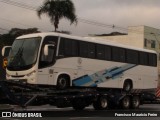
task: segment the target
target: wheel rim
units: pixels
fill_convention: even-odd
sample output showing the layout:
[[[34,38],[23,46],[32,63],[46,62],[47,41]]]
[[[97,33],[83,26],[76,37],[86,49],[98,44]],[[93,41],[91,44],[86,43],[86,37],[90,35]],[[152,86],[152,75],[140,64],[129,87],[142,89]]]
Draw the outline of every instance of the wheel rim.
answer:
[[[107,108],[108,104],[107,99],[106,98],[102,98],[101,100],[101,104],[102,108]]]
[[[65,88],[67,84],[66,81],[66,79],[64,78],[60,78],[58,82],[58,86],[61,88]]]
[[[139,99],[137,98],[133,98],[133,104],[135,107],[139,106]]]
[[[129,82],[125,82],[124,87],[125,92],[126,91],[130,91],[131,89],[131,84]]]
[[[129,91],[131,87],[129,83],[127,83],[126,87],[126,91]]]
[[[128,98],[124,98],[123,101],[123,106],[126,108],[130,107],[129,106],[129,99]]]

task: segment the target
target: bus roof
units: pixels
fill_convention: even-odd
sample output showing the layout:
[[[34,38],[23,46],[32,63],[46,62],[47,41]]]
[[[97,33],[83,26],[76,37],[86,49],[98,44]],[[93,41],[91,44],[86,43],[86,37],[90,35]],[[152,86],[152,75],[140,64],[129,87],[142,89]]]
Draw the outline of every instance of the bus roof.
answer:
[[[18,39],[28,38],[33,37],[40,37],[44,38],[46,36],[55,36],[68,38],[77,40],[89,42],[101,44],[113,46],[117,47],[121,47],[123,48],[136,50],[141,51],[153,53],[156,53],[156,51],[152,50],[145,49],[131,46],[127,45],[125,45],[112,41],[104,39],[96,38],[82,37],[69,35],[60,33],[51,32],[48,32],[44,33],[36,33],[24,35],[17,38]]]

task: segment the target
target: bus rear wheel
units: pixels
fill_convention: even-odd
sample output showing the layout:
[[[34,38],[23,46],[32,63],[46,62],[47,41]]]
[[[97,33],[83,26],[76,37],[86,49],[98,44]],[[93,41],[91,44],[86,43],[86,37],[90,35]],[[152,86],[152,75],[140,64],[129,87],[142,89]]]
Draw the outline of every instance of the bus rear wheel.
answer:
[[[125,92],[130,92],[132,88],[132,81],[128,80],[127,80],[124,82],[123,89]]]
[[[70,86],[70,81],[69,77],[65,75],[62,75],[58,77],[57,84],[57,89],[65,89]]]

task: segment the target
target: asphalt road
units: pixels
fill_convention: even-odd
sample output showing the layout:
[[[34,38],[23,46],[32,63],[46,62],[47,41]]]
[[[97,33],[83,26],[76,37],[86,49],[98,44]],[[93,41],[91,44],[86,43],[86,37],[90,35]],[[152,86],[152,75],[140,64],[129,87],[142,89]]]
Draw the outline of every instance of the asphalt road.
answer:
[[[57,108],[53,106],[48,105],[38,106],[29,106],[28,108],[24,109],[21,108],[17,106],[14,106],[14,112],[19,113],[24,113],[28,112],[39,113],[41,114],[42,118],[33,118],[38,120],[40,119],[45,120],[55,120],[59,119],[72,120],[82,120],[80,119],[87,120],[104,120],[109,119],[118,120],[122,120],[122,118],[128,120],[152,120],[159,120],[160,118],[160,104],[146,104],[141,106],[140,107],[140,108],[136,110],[127,110],[119,109],[105,110],[101,111],[103,110],[98,111],[94,110],[92,106],[90,106],[86,108],[82,111],[76,111],[71,108],[72,107],[66,108]],[[19,120],[23,118],[0,118],[0,119],[5,120]],[[138,115],[140,115],[140,117],[135,117],[134,114],[135,113]],[[30,118],[24,118],[27,119],[32,119]],[[132,116],[128,116],[131,115],[132,113]],[[54,116],[54,119],[53,118]]]

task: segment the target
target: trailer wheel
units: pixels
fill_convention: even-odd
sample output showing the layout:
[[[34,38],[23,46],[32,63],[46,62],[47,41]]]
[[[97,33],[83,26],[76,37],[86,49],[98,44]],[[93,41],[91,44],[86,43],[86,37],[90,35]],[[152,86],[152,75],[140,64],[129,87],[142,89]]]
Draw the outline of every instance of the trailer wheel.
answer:
[[[125,109],[129,109],[130,105],[130,98],[127,96],[125,96],[121,101],[121,108]]]
[[[73,102],[72,106],[74,110],[83,110],[86,106],[86,104],[85,99],[79,98],[80,99],[75,99]]]
[[[139,108],[140,102],[140,98],[137,96],[133,96],[132,99],[131,103],[131,107],[132,109],[136,109]]]
[[[93,101],[93,106],[95,110],[103,110],[108,108],[108,101],[107,97],[101,97],[99,98],[98,99],[98,100],[94,102]]]
[[[132,88],[132,81],[131,80],[127,80],[124,82],[123,89],[125,92],[130,92]]]
[[[57,84],[57,89],[64,89],[68,87],[69,87],[70,83],[70,80],[68,76],[66,75],[61,75],[58,77]]]

